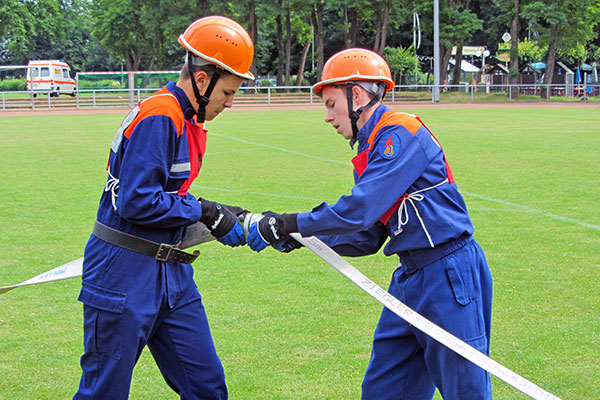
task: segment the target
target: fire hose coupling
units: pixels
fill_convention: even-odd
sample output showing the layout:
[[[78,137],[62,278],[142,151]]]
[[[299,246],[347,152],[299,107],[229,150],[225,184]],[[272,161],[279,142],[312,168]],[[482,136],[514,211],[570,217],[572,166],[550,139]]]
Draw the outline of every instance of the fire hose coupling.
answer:
[[[298,231],[297,222],[297,214],[279,214],[268,211],[262,214],[247,213],[243,225],[248,245],[251,249],[257,252],[261,251],[270,245],[275,249],[281,252],[290,252],[303,246],[290,237],[290,233]]]
[[[263,219],[265,216],[261,214],[258,214],[249,212],[241,216],[240,217],[240,222],[242,223],[245,237],[248,238],[249,232],[249,228],[252,224],[257,222]]]

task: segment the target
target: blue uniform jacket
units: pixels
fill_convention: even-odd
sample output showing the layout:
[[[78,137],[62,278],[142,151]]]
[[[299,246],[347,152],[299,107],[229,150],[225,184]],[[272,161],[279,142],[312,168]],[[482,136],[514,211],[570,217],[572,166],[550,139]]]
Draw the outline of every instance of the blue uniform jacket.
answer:
[[[350,195],[344,195],[333,205],[322,203],[311,211],[298,214],[297,220],[299,232],[304,236],[318,235],[341,255],[358,256],[376,253],[389,236],[389,242],[383,250],[387,256],[403,251],[427,248],[444,243],[465,234],[472,234],[474,229],[464,201],[452,179],[448,181],[448,173],[442,149],[429,130],[413,116],[405,114],[409,124],[398,124],[381,127],[368,154],[368,164],[360,176],[354,171],[355,184]],[[390,110],[381,104],[374,112],[366,124],[358,132],[358,154],[369,149],[368,138],[385,112]],[[385,224],[378,220],[404,195],[413,193],[412,198],[404,200],[404,207],[400,207],[400,219],[404,224],[399,223],[399,212],[394,212]]]
[[[199,220],[201,216],[201,206],[195,197],[187,192],[183,195],[178,193],[183,184],[190,176],[190,152],[188,142],[189,133],[184,120],[189,123],[195,113],[185,93],[171,81],[163,90],[143,102],[126,117],[112,142],[109,160],[107,184],[101,198],[97,216],[98,221],[119,230],[157,242],[168,243],[176,243],[180,241],[187,226]],[[138,114],[146,116],[139,120]]]

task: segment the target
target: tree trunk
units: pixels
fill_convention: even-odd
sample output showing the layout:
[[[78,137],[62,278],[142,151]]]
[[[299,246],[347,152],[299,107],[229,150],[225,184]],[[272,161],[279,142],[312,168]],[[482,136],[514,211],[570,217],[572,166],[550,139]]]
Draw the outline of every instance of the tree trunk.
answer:
[[[324,65],[324,48],[323,39],[324,31],[323,22],[324,0],[321,0],[316,3],[312,13],[313,22],[314,30],[314,35],[316,42],[317,58],[317,62],[316,79],[320,81]]]
[[[257,43],[258,37],[257,18],[255,5],[255,1],[250,1],[249,4],[248,18],[249,20],[249,34],[255,46]],[[255,60],[253,60],[250,71],[256,78],[257,76],[257,69]]]
[[[148,65],[147,68],[148,71],[152,71],[154,67],[155,62],[157,61],[157,57],[156,56],[152,56],[150,60]]]
[[[138,71],[141,58],[141,54],[137,54],[137,50],[135,49],[130,49],[130,50],[126,52],[126,67],[127,71]]]
[[[379,42],[379,47],[376,51],[379,55],[383,55],[386,43],[387,31],[389,17],[390,7],[390,2],[385,0],[384,4],[384,8],[381,27]]]
[[[209,7],[209,0],[198,0],[197,3],[197,7],[199,11],[199,17],[197,18],[203,17],[208,15]]]
[[[452,48],[446,48],[444,45],[440,44],[440,53],[441,57],[440,68],[440,83],[443,84],[447,79],[447,73],[448,69],[449,61],[451,57]]]
[[[459,85],[462,72],[461,66],[462,66],[463,41],[459,42],[461,43],[457,43],[457,48],[455,58],[455,63],[452,78],[452,85]],[[457,86],[452,88],[451,87],[451,91],[458,91],[461,89]]]
[[[348,12],[348,8],[347,4],[343,3],[344,29],[344,49],[350,48],[351,46],[350,30],[350,26]]]
[[[344,17],[344,49],[356,47],[356,41],[358,29],[358,13],[355,8],[348,8],[347,4],[344,3],[343,7]]]
[[[378,9],[377,12],[376,27],[377,25],[375,37],[375,42],[373,47],[373,51],[377,53],[379,49],[381,38],[381,10]]]
[[[290,10],[288,7],[286,10],[286,32],[285,55],[285,71],[284,86],[290,86],[291,50],[291,43],[292,39],[291,22]]]
[[[546,64],[546,69],[543,82],[547,89],[542,90],[541,97],[544,98],[547,96],[546,91],[547,90],[550,90],[549,94],[551,95],[551,88],[550,86],[552,83],[556,60],[557,48],[559,29],[560,29],[558,25],[553,25],[551,28],[551,41],[548,48]]]
[[[276,16],[276,21],[277,43],[278,56],[277,63],[277,67],[276,86],[282,86],[283,84],[284,64],[285,60],[284,55],[283,32],[282,17],[279,12]],[[283,0],[279,0],[278,3],[281,10],[282,1]]]
[[[520,28],[519,23],[519,0],[514,0],[514,13],[511,28],[511,46],[510,57],[509,80],[509,85],[517,85],[519,80],[519,65],[518,42],[518,37]],[[519,89],[518,86],[510,86],[510,96],[513,100],[518,98]]]
[[[305,45],[303,49],[301,58],[298,69],[296,81],[296,85],[299,89],[302,85],[304,69],[308,53],[309,52],[312,41],[312,37],[309,36]],[[297,90],[300,91],[300,89]]]
[[[355,7],[354,9],[353,7],[352,12],[351,30],[350,35],[350,47],[354,48],[355,47],[356,47],[358,31],[358,24],[359,26],[358,20],[359,14]]]

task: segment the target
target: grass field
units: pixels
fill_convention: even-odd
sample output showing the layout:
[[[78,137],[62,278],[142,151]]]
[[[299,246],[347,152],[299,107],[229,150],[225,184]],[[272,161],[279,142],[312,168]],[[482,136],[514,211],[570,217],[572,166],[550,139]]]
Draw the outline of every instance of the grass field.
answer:
[[[565,400],[600,399],[600,126],[599,108],[470,108],[410,110],[420,115],[443,145],[476,227],[475,236],[487,254],[495,284],[492,330],[492,358]],[[306,249],[283,255],[271,249],[255,255],[248,247],[231,249],[214,242],[199,246],[202,256],[195,264],[195,279],[203,296],[216,345],[225,367],[231,399],[360,399],[360,382],[369,359],[372,334],[382,306]],[[80,257],[91,230],[100,193],[104,185],[109,144],[124,115],[115,114],[23,116],[0,116],[0,171],[4,181],[0,188],[0,286],[16,283]],[[192,190],[195,195],[260,211],[306,211],[323,201],[333,202],[351,189],[351,151],[345,141],[323,122],[323,111],[233,111],[226,112],[211,124],[205,164]],[[80,377],[79,358],[82,352],[82,306],[77,300],[81,280],[74,279],[18,289],[0,296],[0,399],[68,399],[74,394]],[[149,353],[145,351],[134,371],[131,399],[177,399],[162,379]],[[396,261],[380,254],[348,260],[381,286],[387,287]],[[505,400],[528,398],[494,378],[494,399]]]

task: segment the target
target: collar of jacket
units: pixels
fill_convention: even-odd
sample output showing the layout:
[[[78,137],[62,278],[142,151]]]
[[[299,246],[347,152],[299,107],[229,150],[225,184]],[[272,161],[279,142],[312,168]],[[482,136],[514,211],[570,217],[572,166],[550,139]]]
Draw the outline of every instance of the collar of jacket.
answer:
[[[359,145],[357,149],[357,155],[369,147],[368,139],[372,131],[375,127],[385,112],[389,111],[389,108],[382,104],[375,109],[375,110],[369,119],[363,127],[358,131],[357,136]]]
[[[193,108],[191,103],[184,91],[173,82],[171,81],[167,83],[166,87],[176,98],[183,112],[185,120],[189,120],[193,118],[196,114],[196,110]]]

